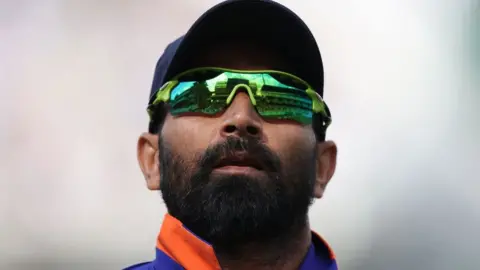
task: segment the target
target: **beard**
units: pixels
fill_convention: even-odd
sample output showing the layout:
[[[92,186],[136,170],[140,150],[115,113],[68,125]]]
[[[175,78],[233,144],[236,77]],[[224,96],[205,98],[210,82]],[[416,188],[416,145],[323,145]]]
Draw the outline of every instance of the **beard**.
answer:
[[[161,180],[160,185],[162,196],[170,215],[178,219],[187,228],[197,236],[210,243],[217,252],[231,253],[247,244],[277,242],[282,238],[288,238],[306,225],[308,210],[314,199],[315,169],[315,151],[292,148],[282,163],[278,155],[256,139],[250,138],[228,137],[224,142],[211,146],[203,153],[194,157],[184,158],[161,138],[159,139]],[[258,176],[218,174],[213,173],[215,164],[223,157],[231,155],[237,152],[245,152],[264,163],[263,173]]]

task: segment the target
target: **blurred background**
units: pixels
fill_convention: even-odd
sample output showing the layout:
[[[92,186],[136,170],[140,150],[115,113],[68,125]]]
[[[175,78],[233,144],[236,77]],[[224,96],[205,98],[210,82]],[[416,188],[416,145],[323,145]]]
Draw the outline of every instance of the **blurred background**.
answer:
[[[159,194],[147,190],[136,160],[136,142],[138,135],[147,129],[146,105],[155,64],[167,44],[180,35],[208,8],[219,1],[207,0],[166,1],[160,0],[129,1],[125,0],[0,0],[0,269],[117,269],[154,258],[155,241],[165,210]],[[328,136],[339,145],[338,168],[324,198],[316,202],[310,212],[312,226],[330,242],[336,252],[342,270],[399,270],[403,269],[464,270],[480,270],[480,178],[478,172],[480,165],[480,89],[480,3],[470,0],[279,0],[295,11],[311,26],[322,52],[326,71],[325,98],[331,109],[334,121]]]

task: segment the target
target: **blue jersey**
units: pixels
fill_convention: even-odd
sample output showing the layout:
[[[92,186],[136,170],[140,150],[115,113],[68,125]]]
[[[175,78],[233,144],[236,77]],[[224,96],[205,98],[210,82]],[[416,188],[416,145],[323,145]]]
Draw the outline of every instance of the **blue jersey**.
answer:
[[[155,260],[148,262],[137,264],[124,269],[125,270],[182,270],[186,269],[191,270],[221,270],[221,268],[215,254],[213,247],[203,240],[196,236],[183,226],[182,222],[167,214],[165,217],[163,224],[157,239],[156,254]],[[304,260],[301,265],[300,270],[338,270],[334,254],[326,242],[316,233],[312,232],[312,243]]]

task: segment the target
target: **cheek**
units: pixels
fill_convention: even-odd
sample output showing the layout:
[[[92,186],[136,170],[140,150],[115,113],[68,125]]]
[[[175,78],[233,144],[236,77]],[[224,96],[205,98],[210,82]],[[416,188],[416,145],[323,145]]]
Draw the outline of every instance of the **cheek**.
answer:
[[[199,117],[181,117],[175,118],[171,116],[167,116],[162,133],[165,139],[167,139],[175,150],[175,151],[183,154],[190,153],[191,156],[195,153],[202,153],[209,145],[214,136],[213,125],[202,119]]]
[[[311,127],[307,126],[302,126],[294,124],[268,124],[264,126],[264,131],[267,138],[267,144],[277,153],[282,156],[283,160],[291,158],[290,154],[297,154],[312,148],[316,144],[315,136]]]

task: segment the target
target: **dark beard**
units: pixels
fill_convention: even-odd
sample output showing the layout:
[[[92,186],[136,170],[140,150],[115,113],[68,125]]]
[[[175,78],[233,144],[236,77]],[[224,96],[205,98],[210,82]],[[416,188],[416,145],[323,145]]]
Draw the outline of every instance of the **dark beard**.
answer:
[[[161,191],[163,199],[170,214],[182,222],[186,228],[213,246],[217,252],[234,253],[236,249],[252,243],[267,243],[273,241],[277,242],[281,239],[289,236],[306,225],[308,209],[313,201],[313,193],[315,177],[315,151],[308,153],[294,148],[289,155],[290,159],[281,165],[280,158],[257,140],[234,137],[229,137],[226,141],[208,148],[196,164],[189,164],[177,154],[160,138],[159,143],[161,167]],[[265,174],[264,179],[257,179],[244,175],[228,175],[212,174],[214,164],[224,156],[236,151],[245,151],[265,163]]]

